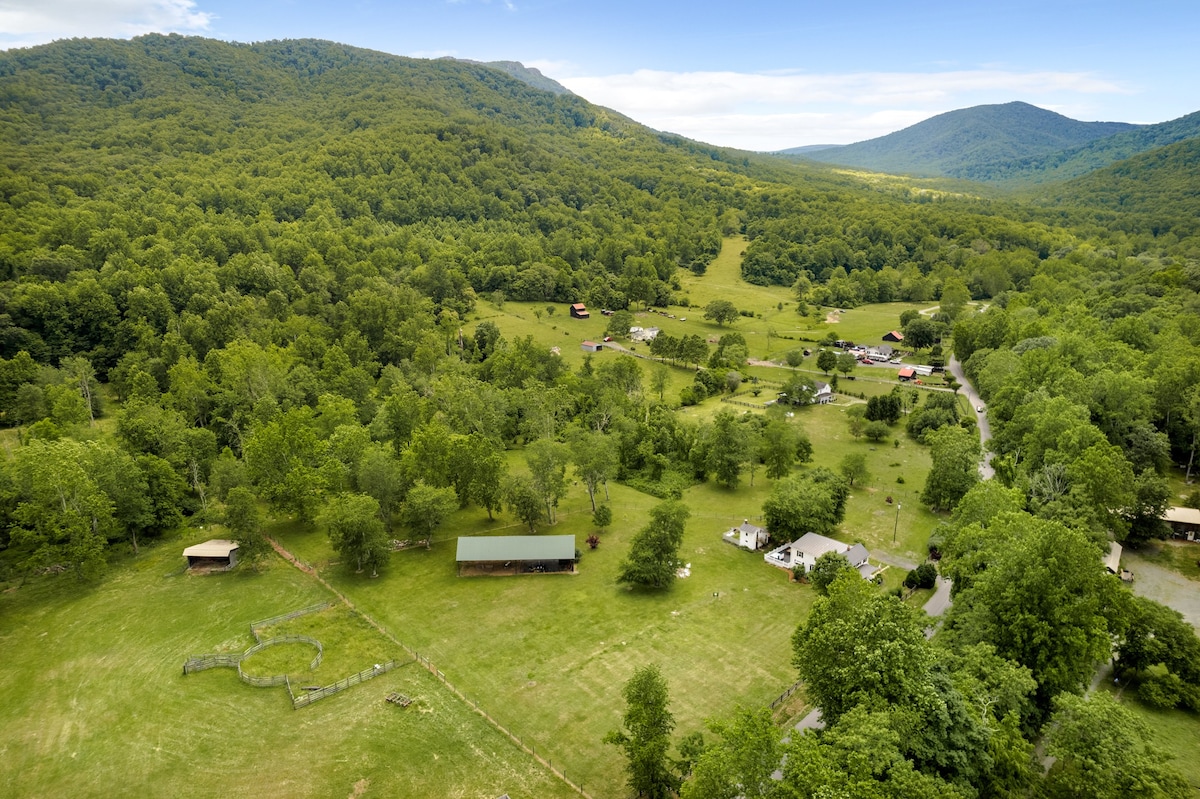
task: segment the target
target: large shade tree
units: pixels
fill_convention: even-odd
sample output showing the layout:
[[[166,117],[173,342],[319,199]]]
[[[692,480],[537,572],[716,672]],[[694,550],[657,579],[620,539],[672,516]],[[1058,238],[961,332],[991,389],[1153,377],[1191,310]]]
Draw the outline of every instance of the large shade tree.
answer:
[[[628,785],[636,796],[651,799],[668,799],[678,787],[678,780],[671,770],[669,756],[670,736],[676,722],[668,707],[669,696],[667,684],[657,665],[649,665],[638,669],[624,686],[622,693],[626,703],[622,730],[610,731],[604,738],[605,743],[616,745],[623,749],[628,761]]]

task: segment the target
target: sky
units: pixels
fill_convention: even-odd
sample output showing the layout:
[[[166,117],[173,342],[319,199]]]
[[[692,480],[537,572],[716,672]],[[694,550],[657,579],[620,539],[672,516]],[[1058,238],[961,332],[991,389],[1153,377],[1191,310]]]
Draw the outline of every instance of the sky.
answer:
[[[924,0],[689,0],[82,0],[0,0],[0,48],[24,47],[70,37],[128,37],[150,32],[175,32],[241,42],[294,38],[319,38],[410,57],[521,61],[591,101],[615,109],[646,125],[713,144],[762,151],[817,144],[842,144],[874,138],[957,108],[1021,100],[1077,119],[1153,123],[1200,111],[1200,3],[1195,0]]]

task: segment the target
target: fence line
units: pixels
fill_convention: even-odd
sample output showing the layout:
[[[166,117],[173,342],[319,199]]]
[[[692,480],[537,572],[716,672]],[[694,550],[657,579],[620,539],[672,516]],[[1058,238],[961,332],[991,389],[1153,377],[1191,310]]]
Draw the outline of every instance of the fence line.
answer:
[[[568,776],[565,770],[555,767],[551,758],[547,755],[542,755],[537,752],[534,743],[526,741],[496,719],[485,708],[481,707],[477,699],[470,699],[451,682],[447,678],[445,674],[427,657],[401,643],[413,655],[415,661],[423,666],[469,707],[477,713],[518,747],[533,757],[574,790],[587,799],[592,799],[591,795],[587,793],[582,783],[577,783]]]
[[[206,655],[197,655],[189,656],[184,665],[184,674],[201,671],[218,667],[237,667],[242,657],[241,654],[228,655],[220,654],[210,654]]]
[[[256,641],[260,640],[257,631],[258,629],[309,614],[319,612],[331,607],[334,603],[330,602],[326,602],[309,606],[298,610],[261,620],[250,622],[250,626],[251,632]]]
[[[294,709],[298,709],[335,694],[392,670],[399,665],[394,659],[357,673],[314,691],[294,695],[290,683],[285,676],[285,683],[291,696]]]
[[[242,668],[242,662],[250,656],[271,646],[287,643],[305,643],[317,647],[317,656],[310,662],[309,670],[315,670],[323,660],[323,646],[318,640],[302,635],[288,635],[261,641],[240,654],[191,655],[184,664],[184,675],[216,667],[236,668],[239,677],[243,682],[256,687],[272,687],[287,684],[287,675],[260,676],[245,674]]]
[[[769,704],[769,709],[774,710],[780,706],[785,701],[793,695],[802,685],[802,681],[798,680],[788,688],[778,697]]]

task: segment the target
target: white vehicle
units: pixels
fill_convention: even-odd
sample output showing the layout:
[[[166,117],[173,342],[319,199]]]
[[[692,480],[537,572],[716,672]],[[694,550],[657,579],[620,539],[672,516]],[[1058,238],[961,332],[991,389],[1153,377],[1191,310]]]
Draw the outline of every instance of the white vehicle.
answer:
[[[902,363],[902,359],[898,358],[893,358],[888,361],[890,364],[897,365],[901,365]]]

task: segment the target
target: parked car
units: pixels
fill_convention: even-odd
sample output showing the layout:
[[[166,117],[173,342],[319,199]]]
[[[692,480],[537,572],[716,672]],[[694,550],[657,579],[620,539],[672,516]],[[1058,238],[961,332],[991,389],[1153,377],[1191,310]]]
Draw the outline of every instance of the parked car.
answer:
[[[605,336],[603,339],[604,342],[610,342],[614,339],[610,336]]]

